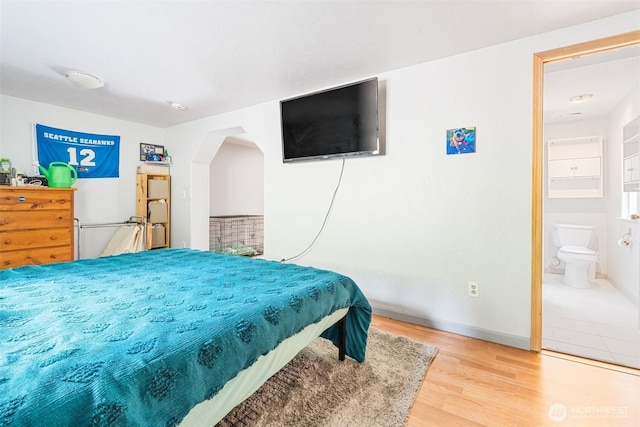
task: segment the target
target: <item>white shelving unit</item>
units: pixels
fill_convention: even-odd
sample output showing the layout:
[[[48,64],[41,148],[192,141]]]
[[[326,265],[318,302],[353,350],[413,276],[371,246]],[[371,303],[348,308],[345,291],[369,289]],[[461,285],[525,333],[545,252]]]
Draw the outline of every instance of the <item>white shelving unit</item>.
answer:
[[[602,136],[588,136],[576,138],[548,140],[548,198],[603,198],[602,147]]]

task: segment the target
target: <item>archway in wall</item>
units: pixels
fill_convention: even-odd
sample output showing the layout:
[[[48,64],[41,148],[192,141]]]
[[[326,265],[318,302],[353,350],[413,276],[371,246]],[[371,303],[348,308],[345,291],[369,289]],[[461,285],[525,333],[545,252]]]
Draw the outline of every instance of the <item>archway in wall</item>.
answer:
[[[191,190],[190,207],[190,248],[209,251],[209,216],[211,203],[210,180],[210,174],[211,162],[216,156],[225,141],[241,140],[250,142],[257,147],[259,147],[242,127],[232,127],[209,132],[204,139],[191,162],[191,169],[190,186]]]
[[[226,137],[210,164],[210,171],[209,250],[241,255],[261,255],[264,251],[264,155],[258,146],[247,135]]]

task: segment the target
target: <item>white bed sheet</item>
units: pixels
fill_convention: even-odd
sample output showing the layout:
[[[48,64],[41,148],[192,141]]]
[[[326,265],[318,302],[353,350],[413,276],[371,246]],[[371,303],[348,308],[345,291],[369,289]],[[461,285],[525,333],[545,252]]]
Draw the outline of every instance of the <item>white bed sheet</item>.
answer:
[[[348,308],[339,310],[315,323],[310,325],[295,335],[287,339],[266,355],[260,356],[254,364],[240,372],[237,376],[225,384],[222,390],[212,398],[195,406],[180,423],[179,427],[190,427],[213,426],[221,420],[226,414],[256,391],[261,385],[290,361],[304,348],[328,328],[347,314]],[[335,357],[338,357],[337,348]]]

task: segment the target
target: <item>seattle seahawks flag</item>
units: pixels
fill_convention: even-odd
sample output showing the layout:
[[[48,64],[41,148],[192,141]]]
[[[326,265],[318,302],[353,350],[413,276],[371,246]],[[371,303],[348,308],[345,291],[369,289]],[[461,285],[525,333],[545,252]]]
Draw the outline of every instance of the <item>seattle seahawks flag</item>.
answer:
[[[54,128],[42,125],[35,124],[38,163],[47,169],[50,163],[55,161],[68,163],[77,170],[79,178],[104,178],[119,177],[119,154],[120,136],[90,134]]]

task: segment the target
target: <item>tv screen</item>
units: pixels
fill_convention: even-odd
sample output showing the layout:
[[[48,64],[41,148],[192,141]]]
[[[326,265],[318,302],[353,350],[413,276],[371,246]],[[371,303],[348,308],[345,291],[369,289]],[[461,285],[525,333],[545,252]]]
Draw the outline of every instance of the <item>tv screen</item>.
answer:
[[[281,101],[281,117],[283,158],[284,162],[300,160],[322,159],[351,156],[374,155],[379,154],[378,121],[378,84],[377,77],[343,86],[290,99]]]

